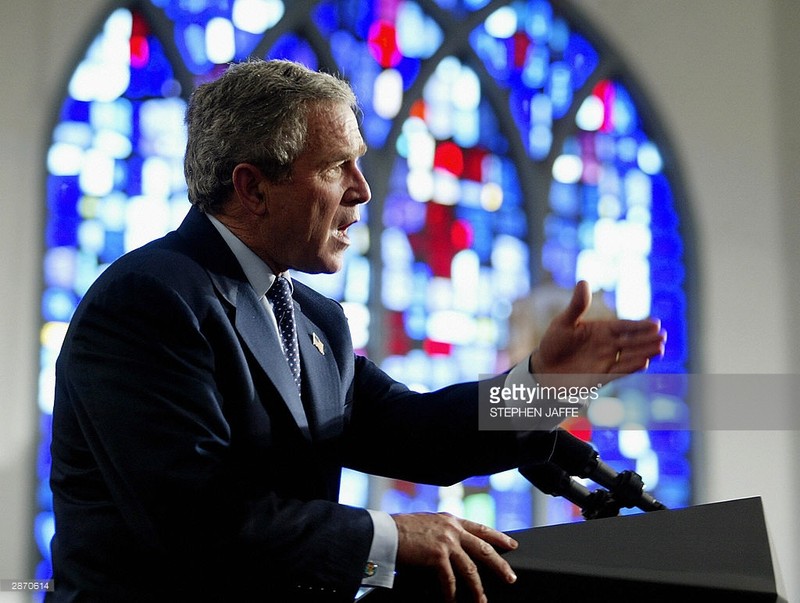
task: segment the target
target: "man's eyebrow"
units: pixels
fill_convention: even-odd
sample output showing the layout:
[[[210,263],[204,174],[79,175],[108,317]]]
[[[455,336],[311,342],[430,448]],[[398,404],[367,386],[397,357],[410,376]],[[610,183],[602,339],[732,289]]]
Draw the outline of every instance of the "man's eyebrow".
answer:
[[[341,151],[332,153],[325,161],[325,163],[332,164],[338,163],[342,161],[347,161],[355,159],[359,159],[365,155],[368,147],[363,141],[353,152],[351,149],[341,149]]]

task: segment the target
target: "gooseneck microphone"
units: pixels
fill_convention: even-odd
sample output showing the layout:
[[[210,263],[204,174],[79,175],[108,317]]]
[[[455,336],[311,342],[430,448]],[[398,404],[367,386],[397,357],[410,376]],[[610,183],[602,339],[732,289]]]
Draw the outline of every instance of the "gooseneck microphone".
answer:
[[[519,468],[520,473],[539,490],[555,497],[562,497],[568,500],[580,508],[584,518],[591,519],[617,516],[620,507],[616,505],[611,496],[606,490],[600,489],[593,492],[574,479],[561,468],[550,462],[542,462],[540,463],[531,463]]]
[[[521,474],[544,493],[563,497],[580,507],[587,519],[617,515],[621,507],[630,508],[636,507],[647,512],[668,509],[645,490],[641,475],[629,470],[618,472],[602,461],[592,446],[560,428],[555,430],[552,451],[547,461],[533,461],[519,468]],[[606,489],[593,492],[575,480],[572,476],[589,479]]]

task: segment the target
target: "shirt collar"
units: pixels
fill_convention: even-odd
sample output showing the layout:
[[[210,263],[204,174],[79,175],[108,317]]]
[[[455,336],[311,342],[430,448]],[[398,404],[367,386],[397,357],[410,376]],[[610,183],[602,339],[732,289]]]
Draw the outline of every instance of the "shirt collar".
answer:
[[[240,265],[248,281],[259,298],[265,295],[277,277],[265,262],[259,257],[221,222],[211,214],[205,213],[209,220],[217,230],[233,253]],[[293,289],[292,280],[288,272],[282,274],[289,282]]]

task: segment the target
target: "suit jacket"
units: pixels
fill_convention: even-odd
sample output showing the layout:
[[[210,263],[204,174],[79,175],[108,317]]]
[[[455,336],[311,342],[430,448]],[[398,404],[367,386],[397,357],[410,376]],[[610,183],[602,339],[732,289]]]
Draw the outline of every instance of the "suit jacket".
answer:
[[[525,458],[513,433],[477,431],[477,383],[460,384],[427,394],[412,393],[367,359],[354,355],[342,306],[295,281],[294,296],[303,378],[302,402],[264,310],[229,248],[205,216],[193,208],[177,230],[119,259],[104,272],[85,295],[72,320],[57,363],[51,477],[57,531],[52,545],[57,601],[255,600],[260,601],[351,600],[359,585],[372,538],[372,524],[367,511],[336,503],[342,466],[412,481],[446,484],[516,466]]]

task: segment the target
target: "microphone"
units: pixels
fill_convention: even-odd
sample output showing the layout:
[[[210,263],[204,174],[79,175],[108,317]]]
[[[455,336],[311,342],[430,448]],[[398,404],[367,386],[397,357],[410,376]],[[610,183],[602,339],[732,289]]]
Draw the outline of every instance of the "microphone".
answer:
[[[520,473],[537,488],[546,494],[565,498],[580,508],[585,519],[592,519],[616,516],[620,508],[605,489],[592,492],[569,475],[561,468],[550,462],[541,463],[530,463],[519,468]]]
[[[553,431],[554,435],[552,452],[547,463],[560,467],[567,475],[590,479],[609,491],[615,502],[621,507],[631,508],[636,507],[647,512],[667,509],[667,507],[644,490],[644,485],[640,475],[630,470],[618,472],[602,461],[592,446],[560,428]],[[533,467],[544,464],[534,462],[520,468],[521,473],[539,488],[537,483],[529,478],[529,474],[546,487],[552,489],[555,482],[547,482],[548,477],[543,477],[545,469]],[[574,488],[569,487],[567,491],[574,496]],[[551,468],[549,480],[553,480]]]

